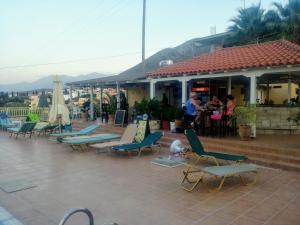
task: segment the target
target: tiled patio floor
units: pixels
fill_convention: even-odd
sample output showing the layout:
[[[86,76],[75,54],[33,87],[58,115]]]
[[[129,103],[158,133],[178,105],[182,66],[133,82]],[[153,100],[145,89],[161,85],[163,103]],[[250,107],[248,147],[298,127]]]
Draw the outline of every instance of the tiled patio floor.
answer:
[[[151,164],[150,160],[158,154],[144,154],[139,158],[105,153],[97,154],[93,151],[85,152],[72,152],[70,148],[56,143],[51,142],[44,138],[34,138],[30,140],[25,140],[21,138],[17,140],[8,138],[7,134],[0,132],[0,181],[7,181],[21,178],[33,181],[38,187],[9,194],[0,190],[0,207],[3,207],[26,225],[56,225],[68,209],[74,207],[88,207],[95,215],[96,225],[106,222],[116,222],[120,225],[249,225],[293,225],[300,224],[300,174],[286,171],[260,168],[260,180],[255,186],[243,186],[235,179],[227,181],[222,192],[216,193],[210,193],[202,186],[190,193],[183,191],[179,184],[184,166],[171,169]],[[69,224],[84,225],[84,217],[79,216]]]

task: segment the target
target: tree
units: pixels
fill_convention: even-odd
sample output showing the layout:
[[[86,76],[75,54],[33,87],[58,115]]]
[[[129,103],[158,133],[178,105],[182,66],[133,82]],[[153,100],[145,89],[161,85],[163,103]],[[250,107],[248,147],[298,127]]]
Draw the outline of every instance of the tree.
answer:
[[[228,31],[230,31],[232,35],[231,34],[230,42],[233,42],[237,44],[253,43],[258,42],[259,38],[263,36],[266,31],[266,22],[264,17],[265,11],[266,10],[262,9],[260,4],[256,5],[252,5],[251,7],[247,8],[242,8],[238,10],[238,15],[230,20],[234,24],[230,26],[229,25]]]
[[[273,4],[275,7],[279,18],[281,19],[280,26],[282,34],[283,37],[295,42],[300,43],[300,1],[298,0],[289,0],[287,4],[285,5],[280,4],[282,3],[278,3],[274,2]]]

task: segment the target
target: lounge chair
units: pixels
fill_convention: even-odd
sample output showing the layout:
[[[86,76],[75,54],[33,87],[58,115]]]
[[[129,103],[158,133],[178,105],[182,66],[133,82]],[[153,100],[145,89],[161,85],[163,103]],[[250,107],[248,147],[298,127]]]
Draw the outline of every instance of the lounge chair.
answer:
[[[219,165],[218,159],[229,161],[240,162],[247,160],[247,157],[242,155],[236,155],[223,153],[215,152],[206,152],[202,144],[194,130],[190,129],[187,130],[185,130],[185,134],[188,140],[190,145],[191,145],[192,151],[196,156],[197,158],[197,162],[202,159],[205,160],[209,160],[209,159],[213,160],[216,164],[217,165]]]
[[[99,125],[93,124],[81,130],[76,132],[60,133],[50,134],[50,137],[54,137],[57,138],[58,141],[62,141],[62,139],[66,137],[79,136],[87,135],[91,133],[96,130],[96,129],[100,127]]]
[[[192,149],[192,153],[196,156],[197,159],[195,163],[196,164],[201,160],[213,160],[218,167],[219,165],[218,159],[219,160],[223,160],[227,161],[240,162],[247,160],[247,157],[242,155],[235,155],[223,153],[215,152],[206,152],[202,144],[194,130],[190,129],[186,130],[185,129],[185,134],[190,144]],[[182,181],[183,184],[185,180],[189,181],[190,180],[189,176],[191,176],[195,173],[200,171],[198,170],[194,170],[195,166],[196,165],[188,165],[188,166],[187,170],[183,171],[184,177]],[[200,177],[195,183],[194,185],[189,191],[193,190],[201,180]]]
[[[97,148],[99,152],[99,149],[107,148],[111,148],[112,147],[121,145],[125,144],[129,144],[133,142],[135,136],[137,131],[137,125],[135,124],[129,124],[125,130],[120,140],[113,141],[101,143],[95,144],[90,146],[90,147]]]
[[[192,191],[199,183],[204,181],[204,178],[206,174],[212,175],[216,178],[220,178],[221,180],[217,188],[210,188],[206,185],[208,187],[209,191],[217,191],[221,190],[226,179],[227,178],[235,176],[239,176],[240,179],[244,185],[248,185],[256,183],[258,174],[257,172],[256,165],[252,164],[247,164],[243,163],[241,164],[236,164],[221,166],[215,166],[205,167],[202,169],[198,169],[191,171],[189,171],[189,174],[193,173],[193,178],[187,176],[187,172],[184,172],[184,178],[182,181],[182,186],[185,190],[190,191]],[[245,180],[241,175],[247,173],[254,173],[256,174],[255,178],[252,182],[248,183]],[[186,180],[189,184],[193,185],[191,187],[187,187],[185,183]],[[195,175],[195,173],[200,173],[200,175]]]
[[[17,125],[17,124],[12,122],[11,119],[10,120],[7,116],[6,118],[0,118],[0,123],[2,130],[7,130],[5,129],[16,127]]]
[[[63,138],[61,142],[64,144],[70,145],[74,151],[77,147],[81,149],[82,149],[83,146],[97,143],[101,143],[106,141],[110,141],[114,139],[120,138],[120,135],[116,134],[102,133],[104,134],[98,134],[87,136],[81,136],[73,137]]]
[[[138,156],[140,156],[142,150],[146,148],[148,148],[152,149],[153,146],[160,146],[160,145],[156,143],[160,140],[163,135],[163,133],[158,131],[159,132],[155,132],[148,135],[142,142],[138,143],[125,144],[118,146],[112,147],[113,150],[121,152],[121,151],[130,153],[132,151],[136,151],[138,152]]]
[[[57,123],[56,125],[52,125],[48,123],[44,122],[40,122],[42,123],[37,123],[34,130],[38,135],[38,136],[42,134],[43,132],[44,136],[47,132],[51,133],[55,130],[54,129],[58,127]]]
[[[35,122],[25,122],[21,127],[17,128],[9,128],[7,129],[10,134],[10,137],[12,137],[14,133],[16,135],[15,138],[17,138],[19,134],[23,134],[24,137],[26,137],[26,134],[29,134],[29,138],[31,138],[34,128],[36,124]]]

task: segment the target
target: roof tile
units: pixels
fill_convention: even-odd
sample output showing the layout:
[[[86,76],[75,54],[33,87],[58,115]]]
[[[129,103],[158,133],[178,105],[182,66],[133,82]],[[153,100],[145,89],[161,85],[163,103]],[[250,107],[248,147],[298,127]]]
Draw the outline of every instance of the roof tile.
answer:
[[[153,71],[148,75],[155,77],[155,76],[174,75],[192,74],[203,73],[219,72],[244,69],[265,67],[270,66],[279,66],[300,64],[300,45],[295,44],[286,40],[277,40],[277,41],[241,46],[221,49],[211,53],[205,54],[195,58]]]

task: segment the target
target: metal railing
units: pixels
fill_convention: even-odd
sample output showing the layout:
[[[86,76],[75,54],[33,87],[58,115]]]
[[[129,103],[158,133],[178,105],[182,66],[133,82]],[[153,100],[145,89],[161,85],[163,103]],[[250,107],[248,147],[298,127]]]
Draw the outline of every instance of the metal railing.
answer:
[[[28,107],[0,107],[0,112],[3,112],[10,116],[8,117],[15,118],[26,118],[29,113],[35,113],[39,115],[42,120],[48,120],[49,108],[43,108],[31,109]]]
[[[69,218],[73,216],[74,214],[83,213],[87,215],[89,221],[88,225],[94,225],[94,220],[92,212],[89,209],[85,208],[75,208],[77,209],[72,209],[68,211],[60,222],[59,225],[65,225],[66,223],[69,219]],[[115,223],[111,223],[113,224],[105,224],[108,225],[119,225]]]

